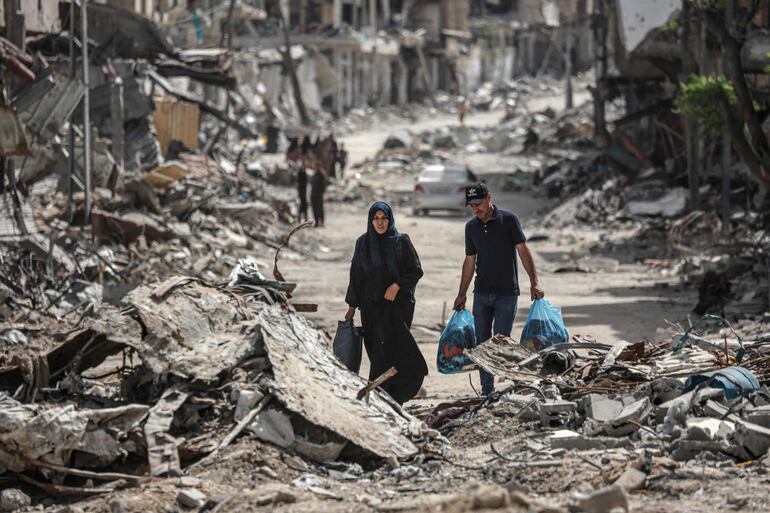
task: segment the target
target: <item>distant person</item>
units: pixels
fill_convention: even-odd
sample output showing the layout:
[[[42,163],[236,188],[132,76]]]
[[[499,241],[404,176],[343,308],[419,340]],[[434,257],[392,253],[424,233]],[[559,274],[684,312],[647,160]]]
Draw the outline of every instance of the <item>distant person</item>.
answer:
[[[391,207],[386,202],[375,202],[370,208],[367,221],[366,232],[357,239],[350,269],[350,279],[345,300],[349,307],[344,319],[353,320],[356,309],[360,309],[364,336],[364,343],[371,365],[368,380],[374,380],[393,366],[398,373],[383,383],[380,387],[401,404],[417,395],[428,370],[425,360],[410,330],[415,310],[415,288],[423,273],[418,255],[408,235],[399,233]]]
[[[297,190],[299,198],[299,206],[298,217],[300,222],[308,220],[308,204],[307,193],[308,179],[306,169],[304,164],[300,164],[297,173]]]
[[[530,279],[532,300],[544,297],[544,293],[539,285],[534,261],[527,245],[520,221],[515,214],[498,208],[492,202],[492,195],[484,183],[478,182],[466,187],[466,202],[475,216],[465,224],[465,257],[459,291],[454,303],[454,310],[464,310],[467,298],[466,294],[472,278],[476,275],[473,293],[473,311],[477,344],[486,341],[494,334],[510,335],[516,314],[519,292],[518,273],[516,253],[521,259],[522,264]],[[494,390],[494,376],[481,368],[480,377],[483,395],[490,395]]]
[[[467,101],[464,97],[460,97],[458,104],[458,116],[460,124],[464,124],[464,118],[467,112],[468,106]]]
[[[327,179],[325,173],[317,169],[314,172],[310,180],[311,191],[310,198],[315,224],[316,227],[320,227],[324,226],[324,195],[327,184]]]
[[[344,171],[346,167],[348,155],[347,151],[345,150],[344,143],[341,143],[336,156],[336,160],[339,165],[339,176],[341,179],[344,175]]]

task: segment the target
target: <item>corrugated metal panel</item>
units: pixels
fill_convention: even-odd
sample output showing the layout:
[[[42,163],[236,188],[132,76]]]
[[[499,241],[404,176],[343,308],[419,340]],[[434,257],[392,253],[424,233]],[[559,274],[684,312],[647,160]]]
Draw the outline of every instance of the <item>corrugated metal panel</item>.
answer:
[[[48,142],[60,129],[80,102],[85,92],[85,86],[78,80],[54,75],[56,82],[52,89],[41,100],[20,113],[20,118],[30,131],[36,134],[40,142]]]
[[[169,142],[173,139],[179,140],[187,147],[192,150],[196,150],[198,143],[198,135],[200,124],[200,118],[198,105],[187,102],[170,100],[162,98],[153,99],[156,107],[154,118],[161,150],[165,156]]]

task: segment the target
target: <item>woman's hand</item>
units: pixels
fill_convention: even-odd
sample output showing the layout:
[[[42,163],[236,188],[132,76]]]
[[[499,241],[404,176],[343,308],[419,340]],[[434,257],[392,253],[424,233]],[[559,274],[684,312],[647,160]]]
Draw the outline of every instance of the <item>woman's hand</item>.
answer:
[[[395,300],[396,296],[400,289],[399,285],[396,283],[392,283],[388,288],[385,293],[384,297],[387,301],[391,301],[391,302]]]
[[[356,308],[354,307],[349,307],[345,315],[344,320],[348,321],[352,320],[355,314]]]

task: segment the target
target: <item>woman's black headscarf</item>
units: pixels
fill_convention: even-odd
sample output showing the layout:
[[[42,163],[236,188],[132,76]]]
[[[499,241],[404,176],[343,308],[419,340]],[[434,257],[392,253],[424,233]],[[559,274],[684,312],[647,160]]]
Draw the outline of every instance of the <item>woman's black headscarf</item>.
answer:
[[[391,206],[387,202],[377,201],[370,207],[367,224],[367,232],[357,240],[353,258],[353,263],[362,267],[367,272],[385,264],[390,274],[395,277],[399,276],[396,258],[396,245],[401,235],[395,227],[395,221]],[[377,234],[372,223],[375,215],[378,210],[382,210],[389,220],[387,231],[382,235]]]

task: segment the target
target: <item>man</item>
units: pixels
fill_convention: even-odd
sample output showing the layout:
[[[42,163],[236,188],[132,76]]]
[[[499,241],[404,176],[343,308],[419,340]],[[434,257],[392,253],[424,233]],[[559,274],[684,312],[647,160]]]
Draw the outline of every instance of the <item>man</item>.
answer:
[[[517,261],[516,253],[521,258],[522,264],[530,279],[532,299],[541,298],[545,295],[539,286],[534,262],[519,220],[515,214],[498,208],[492,203],[492,195],[484,183],[478,182],[466,187],[466,204],[472,210],[474,217],[466,223],[465,230],[466,257],[463,264],[461,281],[458,294],[454,302],[454,310],[461,310],[465,308],[467,290],[475,270],[476,277],[473,294],[473,312],[477,344],[486,341],[495,333],[510,336],[517,309],[519,291]],[[480,370],[482,394],[489,395],[494,391],[494,376],[484,370]]]
[[[311,191],[310,196],[312,210],[316,227],[322,227],[324,224],[324,194],[327,184],[327,179],[325,174],[317,168],[310,180]]]
[[[341,143],[339,149],[337,153],[336,160],[339,165],[339,178],[343,178],[345,169],[347,162],[347,158],[348,154],[344,147],[344,143]]]

